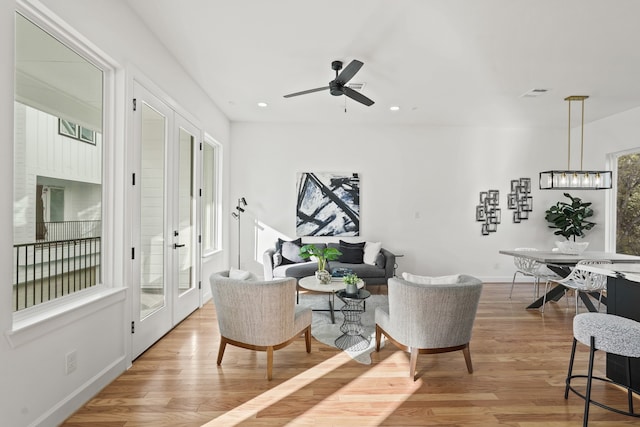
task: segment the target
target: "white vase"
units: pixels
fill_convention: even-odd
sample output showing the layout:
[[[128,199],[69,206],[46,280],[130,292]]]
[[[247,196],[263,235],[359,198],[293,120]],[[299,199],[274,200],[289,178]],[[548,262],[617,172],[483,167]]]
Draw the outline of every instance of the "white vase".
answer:
[[[318,270],[315,272],[315,276],[319,283],[324,284],[329,284],[331,281],[331,274],[326,270]]]
[[[556,241],[555,243],[560,252],[566,254],[578,255],[585,251],[589,244],[589,242],[576,242],[568,240],[563,241]]]

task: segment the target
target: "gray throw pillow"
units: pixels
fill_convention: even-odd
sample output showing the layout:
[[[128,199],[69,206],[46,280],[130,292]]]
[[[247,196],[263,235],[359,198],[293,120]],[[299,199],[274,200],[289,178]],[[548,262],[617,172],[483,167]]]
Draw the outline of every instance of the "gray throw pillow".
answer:
[[[307,261],[300,256],[300,252],[301,246],[293,242],[283,242],[281,247],[281,251],[283,264],[286,263],[283,261],[287,260],[287,263],[301,263]]]
[[[379,268],[384,268],[386,263],[386,259],[383,253],[381,252],[379,252],[376,257],[375,261],[375,265]]]
[[[282,254],[279,252],[275,252],[273,255],[273,266],[274,268],[282,264],[282,259],[283,261]]]

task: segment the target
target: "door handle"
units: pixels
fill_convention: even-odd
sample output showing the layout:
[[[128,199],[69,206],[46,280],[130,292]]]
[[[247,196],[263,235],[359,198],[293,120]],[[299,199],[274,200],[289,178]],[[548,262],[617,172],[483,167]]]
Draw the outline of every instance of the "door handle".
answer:
[[[180,244],[174,243],[174,249],[181,248],[179,247],[183,247],[186,245],[184,244]]]

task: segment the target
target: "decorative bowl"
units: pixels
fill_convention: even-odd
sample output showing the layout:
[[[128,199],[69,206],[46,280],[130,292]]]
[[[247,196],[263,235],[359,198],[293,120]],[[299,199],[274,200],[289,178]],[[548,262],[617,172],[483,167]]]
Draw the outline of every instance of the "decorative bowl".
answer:
[[[555,243],[560,252],[565,254],[569,254],[578,255],[585,251],[589,244],[589,242],[576,242],[568,240],[563,241],[556,241]]]

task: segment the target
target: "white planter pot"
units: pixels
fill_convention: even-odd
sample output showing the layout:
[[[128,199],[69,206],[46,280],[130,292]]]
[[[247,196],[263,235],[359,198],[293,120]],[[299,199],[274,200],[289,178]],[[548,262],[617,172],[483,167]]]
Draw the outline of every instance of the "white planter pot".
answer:
[[[576,242],[568,240],[563,241],[555,241],[556,246],[561,253],[569,254],[578,255],[585,251],[589,244],[589,242]]]

